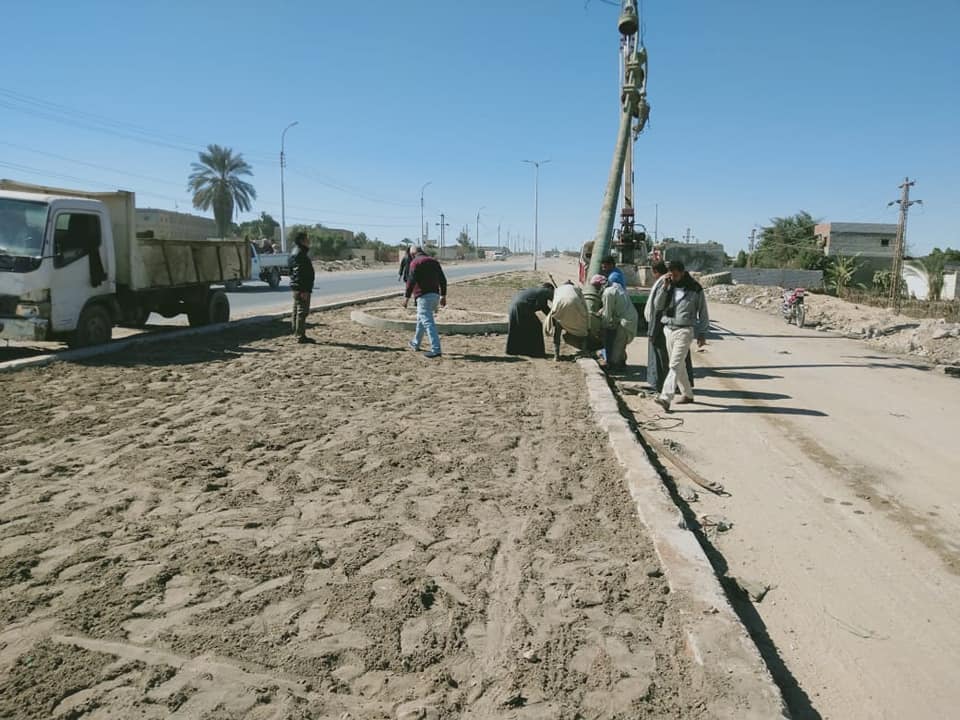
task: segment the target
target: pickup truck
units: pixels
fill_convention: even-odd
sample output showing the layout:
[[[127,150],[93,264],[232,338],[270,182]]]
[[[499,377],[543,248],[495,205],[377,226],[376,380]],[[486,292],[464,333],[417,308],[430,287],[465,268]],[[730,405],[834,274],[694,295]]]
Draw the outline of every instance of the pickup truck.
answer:
[[[0,179],[0,339],[35,341],[64,340],[71,346],[79,347],[109,342],[115,325],[143,328],[151,311],[169,318],[185,312],[192,326],[229,321],[230,303],[224,291],[211,286],[250,276],[250,255],[243,241],[192,237],[158,238],[153,231],[137,232],[134,192],[91,192],[53,188]]]
[[[284,253],[262,253],[252,241],[249,245],[250,261],[250,270],[249,275],[241,280],[229,281],[225,284],[227,290],[234,290],[241,286],[243,282],[260,280],[266,283],[273,289],[279,288],[282,274],[287,274],[290,254]]]

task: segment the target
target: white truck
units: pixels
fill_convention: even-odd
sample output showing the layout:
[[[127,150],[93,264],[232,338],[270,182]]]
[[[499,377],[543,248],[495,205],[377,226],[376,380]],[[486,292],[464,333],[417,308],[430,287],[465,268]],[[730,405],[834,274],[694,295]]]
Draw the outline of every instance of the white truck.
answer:
[[[232,291],[241,286],[243,282],[260,280],[268,284],[271,289],[277,289],[280,284],[282,275],[287,273],[289,262],[289,254],[283,253],[261,253],[254,242],[249,242],[250,262],[249,275],[242,280],[230,281],[226,283],[226,289]]]
[[[36,341],[63,340],[77,347],[109,342],[114,325],[142,327],[152,311],[170,318],[185,312],[192,326],[229,321],[230,309],[224,290],[210,287],[250,276],[250,256],[245,241],[196,238],[156,238],[153,232],[136,233],[135,196],[131,191],[91,192],[53,188],[0,179],[0,339]]]

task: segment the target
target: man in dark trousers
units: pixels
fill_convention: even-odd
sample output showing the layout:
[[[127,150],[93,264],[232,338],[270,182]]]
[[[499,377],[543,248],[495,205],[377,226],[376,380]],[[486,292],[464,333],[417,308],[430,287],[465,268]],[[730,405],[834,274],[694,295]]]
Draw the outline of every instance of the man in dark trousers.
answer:
[[[554,293],[554,286],[550,283],[545,283],[541,287],[522,290],[514,297],[510,307],[506,350],[506,354],[542,358],[546,356],[545,349],[543,327],[536,313],[541,311],[545,315],[549,312]]]
[[[442,354],[439,334],[436,325],[434,314],[438,309],[446,306],[447,281],[439,262],[425,253],[421,246],[414,249],[414,256],[409,266],[409,277],[407,283],[403,307],[407,307],[412,296],[417,307],[417,321],[414,338],[408,345],[414,352],[418,351],[425,331],[431,343],[431,350],[424,355],[428,358],[439,358]]]
[[[314,283],[315,273],[309,254],[310,241],[306,231],[300,230],[294,236],[294,248],[290,255],[289,261],[290,275],[290,285],[293,295],[293,305],[292,328],[299,344],[312,344],[316,341],[306,336],[306,318],[310,311],[311,295]]]
[[[403,251],[400,264],[398,281],[401,281],[405,283],[409,280],[409,266],[413,259],[414,247],[409,246]]]

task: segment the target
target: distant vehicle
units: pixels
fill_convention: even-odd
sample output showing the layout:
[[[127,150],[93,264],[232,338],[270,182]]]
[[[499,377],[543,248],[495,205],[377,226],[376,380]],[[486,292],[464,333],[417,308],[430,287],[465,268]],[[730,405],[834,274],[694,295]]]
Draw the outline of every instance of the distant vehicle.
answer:
[[[287,270],[289,262],[289,253],[261,253],[255,243],[249,242],[250,254],[249,275],[242,279],[234,280],[226,282],[226,289],[231,291],[240,287],[243,282],[260,280],[266,283],[273,289],[277,289],[280,284],[282,275]]]
[[[186,313],[192,326],[229,322],[230,302],[222,289],[210,287],[248,276],[250,259],[243,240],[210,239],[182,234],[175,238],[158,238],[153,231],[136,232],[135,193],[125,191],[91,192],[43,187],[3,179],[0,183],[0,335],[1,339],[38,341],[62,339],[77,347],[106,343],[111,339],[113,326],[143,327],[152,311],[169,318]]]
[[[508,255],[503,251],[496,251],[493,255],[493,260],[498,261],[506,261]]]

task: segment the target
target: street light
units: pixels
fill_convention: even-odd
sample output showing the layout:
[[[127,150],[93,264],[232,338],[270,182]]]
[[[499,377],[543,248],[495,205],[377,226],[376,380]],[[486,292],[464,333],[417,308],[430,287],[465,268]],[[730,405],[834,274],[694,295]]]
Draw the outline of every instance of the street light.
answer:
[[[482,206],[477,210],[476,221],[476,235],[475,239],[476,247],[476,254],[478,261],[480,258],[480,244],[479,233],[480,213],[486,206]]]
[[[281,248],[282,252],[287,252],[287,239],[285,227],[285,194],[284,179],[285,157],[285,136],[287,131],[298,124],[298,121],[294,121],[287,126],[282,132],[281,137],[280,167],[281,173]]]
[[[538,217],[539,213],[538,209],[539,187],[539,170],[541,164],[549,163],[552,160],[545,160],[534,161],[530,160],[523,160],[524,163],[530,164],[535,167],[535,232],[534,255],[534,271],[537,271],[539,245],[538,238]]]
[[[424,209],[424,190],[433,182],[429,181],[422,186],[420,196],[421,217],[420,230],[420,241],[417,245],[423,246],[426,244],[425,239]]]

